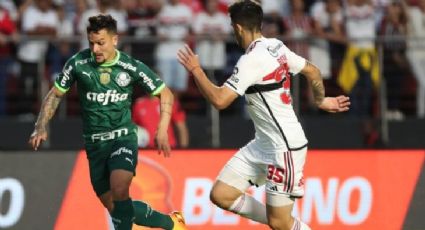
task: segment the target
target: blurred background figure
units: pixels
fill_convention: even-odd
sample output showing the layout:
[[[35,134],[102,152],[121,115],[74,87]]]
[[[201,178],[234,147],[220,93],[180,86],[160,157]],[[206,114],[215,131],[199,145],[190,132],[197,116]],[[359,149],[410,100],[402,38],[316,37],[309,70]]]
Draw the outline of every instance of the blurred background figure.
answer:
[[[409,70],[406,55],[406,42],[405,37],[407,34],[407,16],[400,1],[393,1],[392,3],[387,5],[385,13],[378,33],[388,39],[384,42],[383,55],[383,77],[385,80],[387,96],[387,113],[382,115],[385,116],[390,120],[402,120],[404,116],[400,109],[401,92]]]
[[[408,31],[410,38],[408,46],[407,56],[417,81],[417,116],[420,118],[425,118],[425,46],[424,42],[425,32],[425,0],[418,0],[418,6],[410,6],[408,9],[409,21],[409,31]]]
[[[306,39],[312,34],[312,20],[310,16],[305,13],[305,7],[304,0],[291,0],[290,4],[291,10],[290,14],[282,19],[283,20],[285,35],[290,38],[290,41],[286,42],[287,46],[296,53],[306,58],[310,59],[310,48],[309,43]]]
[[[318,38],[313,40],[313,42],[310,48],[310,57],[318,66],[324,78],[328,80],[331,76],[335,76],[335,73],[339,71],[340,64],[345,52],[345,47],[343,44],[345,41],[343,26],[343,15],[340,0],[326,0],[324,1],[318,1],[311,7],[311,12],[313,23],[313,27],[314,35]]]
[[[183,4],[178,0],[168,0],[161,10],[157,17],[158,22],[157,33],[159,41],[155,53],[157,65],[157,69],[166,84],[173,92],[176,97],[179,98],[180,94],[187,90],[187,71],[178,62],[176,56],[178,49],[184,46],[184,44],[188,42],[190,37],[190,26],[193,20],[192,11],[187,5]]]
[[[22,13],[21,26],[21,32],[23,35],[34,36],[43,36],[43,39],[35,40],[22,40],[19,46],[17,55],[19,60],[21,69],[20,90],[20,100],[18,104],[18,113],[23,113],[29,115],[33,113],[33,107],[37,105],[34,100],[37,96],[37,89],[39,89],[39,83],[42,78],[40,68],[44,63],[50,42],[46,38],[52,39],[56,36],[60,21],[56,11],[54,8],[51,0],[28,0],[19,8]]]
[[[11,56],[13,55],[12,45],[12,41],[8,38],[12,37],[12,38],[17,36],[15,23],[12,19],[9,13],[7,6],[7,1],[1,1],[0,4],[0,116],[5,115],[6,111],[6,92],[7,88],[6,86],[9,70],[10,65],[13,60]]]
[[[162,7],[163,1],[151,0],[129,0],[123,2],[127,12],[128,16],[128,25],[129,27],[128,34],[134,38],[138,40],[138,41],[131,44],[131,51],[134,57],[141,59],[146,64],[149,66],[155,66],[155,62],[154,53],[157,39],[153,36],[156,36],[157,32],[156,25],[157,27],[157,15],[160,11]]]
[[[227,76],[223,76],[223,69],[226,63],[226,49],[225,40],[231,31],[230,22],[225,14],[219,11],[218,6],[218,0],[205,0],[204,5],[205,11],[200,12],[194,19],[193,28],[194,33],[196,36],[196,51],[199,55],[200,63],[210,77],[214,82],[218,82],[220,85],[227,79],[223,79]]]
[[[65,11],[68,10],[72,10],[67,8],[69,3],[62,0],[56,0],[55,9],[58,16],[57,38],[54,42],[49,44],[49,47],[47,53],[47,62],[49,70],[49,76],[51,76],[51,82],[55,81],[54,80],[62,70],[64,64],[72,55],[77,50],[73,48],[73,43],[69,42],[67,39],[75,35],[74,31],[74,27],[73,20],[75,16],[70,12]]]
[[[274,17],[281,18],[285,16],[289,16],[291,12],[290,1],[291,0],[260,0],[262,1],[257,0],[257,2],[261,2],[261,5],[263,10],[264,16],[269,16]]]
[[[351,105],[350,112],[358,115],[367,116],[371,115],[373,91],[373,84],[377,85],[378,81],[378,62],[374,39],[376,38],[374,11],[373,6],[369,0],[348,0],[344,12],[346,18],[345,23],[346,37],[348,40],[348,49],[345,56],[339,76],[338,82],[344,91],[350,95],[351,101]]]
[[[117,22],[117,29],[118,35],[125,35],[128,29],[127,18],[127,14],[125,10],[121,6],[121,1],[107,0],[96,0],[96,3],[94,7],[90,7],[84,11],[78,23],[78,31],[82,36],[81,45],[80,49],[88,48],[88,42],[86,36],[86,23],[88,22],[88,18],[95,15],[102,14],[108,14],[112,16]]]
[[[138,136],[139,140],[139,147],[148,148],[156,148],[154,139],[160,117],[160,100],[156,97],[145,96],[137,99],[135,102],[132,109],[132,119],[138,126],[142,128],[139,132]],[[168,129],[168,135],[170,146],[173,148],[186,148],[189,144],[189,134],[186,122],[186,113],[181,107],[179,101],[175,100],[173,104],[170,126]]]
[[[363,123],[364,141],[367,146],[375,145],[379,139],[379,136],[374,119],[378,116],[376,108],[374,103],[375,93],[374,87],[378,87],[379,81],[379,61],[377,52],[375,48],[375,40],[377,35],[376,31],[374,9],[372,2],[369,0],[347,0],[346,5],[344,9],[346,37],[348,41],[348,45],[338,78],[338,83],[345,93],[349,95],[351,102],[351,107],[349,113],[354,116],[362,118]]]

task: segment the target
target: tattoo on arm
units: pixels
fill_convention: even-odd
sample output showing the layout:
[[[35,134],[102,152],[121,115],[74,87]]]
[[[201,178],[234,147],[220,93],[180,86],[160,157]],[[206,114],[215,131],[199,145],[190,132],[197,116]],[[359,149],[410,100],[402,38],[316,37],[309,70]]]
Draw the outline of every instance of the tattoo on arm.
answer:
[[[320,105],[323,100],[325,96],[325,92],[323,82],[322,80],[314,80],[312,81],[311,81],[313,93],[314,98],[316,105]]]
[[[320,105],[323,100],[325,96],[325,90],[324,86],[323,81],[320,75],[320,71],[315,71],[314,74],[316,76],[312,76],[312,78],[310,82],[312,87],[313,94],[316,105]],[[306,65],[309,67],[317,69],[317,67],[307,61]]]
[[[60,102],[61,98],[61,97],[56,96],[52,89],[46,96],[42,104],[40,112],[35,125],[37,131],[44,131],[46,130],[46,126],[49,121],[53,116]]]

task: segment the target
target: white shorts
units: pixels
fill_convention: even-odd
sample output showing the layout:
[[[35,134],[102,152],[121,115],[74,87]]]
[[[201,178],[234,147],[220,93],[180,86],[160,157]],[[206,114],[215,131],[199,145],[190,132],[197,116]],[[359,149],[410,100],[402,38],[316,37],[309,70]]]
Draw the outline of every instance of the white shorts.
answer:
[[[301,198],[304,194],[304,185],[303,170],[306,158],[307,147],[294,151],[289,151],[285,150],[272,152],[264,152],[259,149],[254,140],[249,143],[238,151],[227,163],[218,175],[217,179],[244,192],[251,186],[260,186],[264,184],[267,196],[267,200],[273,199],[277,196],[281,196],[295,198]],[[235,178],[234,174],[239,175]]]

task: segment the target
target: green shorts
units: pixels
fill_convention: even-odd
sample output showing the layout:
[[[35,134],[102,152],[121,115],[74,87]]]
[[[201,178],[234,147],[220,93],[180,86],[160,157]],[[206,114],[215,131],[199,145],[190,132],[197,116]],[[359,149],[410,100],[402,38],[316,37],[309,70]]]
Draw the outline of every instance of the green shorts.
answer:
[[[135,133],[132,132],[126,136],[122,136],[115,139],[102,141],[98,141],[94,143],[86,143],[85,145],[87,156],[89,163],[90,177],[93,188],[97,196],[104,194],[110,190],[110,175],[113,170],[120,169],[126,170],[132,172],[135,176],[135,170],[138,159],[138,152],[137,137]]]

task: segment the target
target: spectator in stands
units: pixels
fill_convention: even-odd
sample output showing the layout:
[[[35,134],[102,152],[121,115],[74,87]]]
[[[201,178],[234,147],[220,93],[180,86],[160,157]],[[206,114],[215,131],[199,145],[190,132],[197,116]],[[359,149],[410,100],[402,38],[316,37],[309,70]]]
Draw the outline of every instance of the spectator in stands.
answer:
[[[204,5],[205,11],[201,12],[195,17],[193,25],[193,31],[196,36],[196,51],[199,55],[201,65],[206,71],[209,77],[220,84],[224,83],[225,80],[223,74],[223,69],[226,63],[226,51],[225,40],[229,35],[231,31],[230,22],[227,16],[218,10],[218,0],[206,0]]]
[[[423,38],[425,37],[425,0],[418,0],[418,6],[414,6],[408,7],[409,25],[409,30],[408,32],[411,37],[409,40],[407,56],[415,76],[418,83],[417,94],[417,114],[419,118],[425,118],[425,49],[424,42]]]
[[[177,60],[176,55],[178,51],[183,45],[189,41],[190,32],[190,28],[193,18],[191,9],[186,5],[179,2],[179,0],[168,0],[161,10],[157,17],[158,22],[157,33],[158,31],[159,42],[156,48],[155,55],[157,64],[157,68],[164,81],[173,92],[177,99],[182,92],[186,91],[188,82],[187,81],[187,71],[181,66]]]
[[[350,94],[351,104],[351,113],[363,116],[370,116],[372,106],[371,99],[373,95],[373,84],[377,85],[379,80],[378,71],[379,66],[377,53],[375,47],[375,40],[376,36],[374,10],[373,6],[370,0],[347,0],[347,6],[344,10],[346,19],[345,23],[346,35],[349,42],[349,46],[343,62],[341,70],[338,79],[338,83],[345,92]]]
[[[406,42],[405,37],[407,34],[407,16],[400,2],[393,1],[391,4],[387,5],[386,11],[379,31],[380,35],[385,36],[386,41],[384,42],[383,63],[383,75],[386,84],[387,100],[387,108],[388,110],[385,115],[389,120],[402,120],[404,116],[399,107],[401,94],[403,83],[408,71],[408,64],[406,56]]]
[[[37,98],[36,90],[39,82],[42,76],[39,75],[39,64],[44,62],[49,43],[49,41],[45,39],[39,40],[34,40],[30,39],[21,41],[18,50],[18,57],[21,67],[21,83],[20,102],[18,106],[18,113],[32,113],[32,106],[36,105],[33,98]],[[35,0],[33,1],[28,1],[21,7],[22,13],[23,11],[21,23],[22,34],[29,36],[44,36],[52,39],[56,36],[59,23],[59,18],[52,4],[51,0]]]
[[[156,148],[154,140],[155,134],[157,130],[157,126],[160,119],[160,100],[156,97],[146,96],[137,99],[134,104],[132,110],[132,118],[135,124],[147,132],[139,132],[139,147]],[[170,126],[175,126],[168,128],[168,138],[170,147],[174,148],[178,147],[180,148],[184,148],[188,147],[189,143],[189,134],[188,129],[186,123],[186,112],[182,109],[178,100],[175,100],[172,109]],[[173,130],[175,130],[177,134],[178,139],[176,141],[176,136]]]
[[[311,9],[311,13],[313,22],[313,27],[314,35],[318,38],[313,40],[313,43],[310,48],[310,55],[311,59],[319,68],[324,78],[329,78],[333,75],[334,71],[338,71],[340,66],[340,59],[342,61],[346,46],[342,45],[345,41],[343,30],[343,15],[340,0],[326,0],[324,1],[319,1],[314,4]]]
[[[119,8],[117,9],[116,5],[114,4],[114,0],[96,0],[96,7],[87,9],[82,15],[79,21],[78,26],[78,32],[82,35],[81,49],[88,48],[88,42],[86,38],[86,23],[88,22],[88,18],[100,14],[108,14],[112,16],[117,22],[118,35],[123,35],[127,33],[128,28],[127,19],[127,15],[125,11]]]
[[[16,30],[16,26],[14,22],[11,18],[8,11],[4,6],[4,2],[0,2],[0,116],[5,115],[6,111],[6,86],[8,74],[8,70],[11,62],[12,62],[11,58],[11,54],[12,50],[10,45],[12,40],[17,37]]]
[[[284,29],[285,31],[285,35],[290,38],[290,41],[286,42],[287,46],[293,51],[301,56],[306,57],[304,58],[310,59],[309,45],[307,40],[304,39],[311,35],[312,31],[312,20],[310,16],[305,13],[305,9],[304,0],[291,0],[290,2],[291,10],[290,14],[283,18]]]
[[[138,41],[132,44],[132,55],[136,58],[143,60],[143,62],[149,66],[155,66],[154,53],[156,42],[156,40],[152,37],[156,35],[156,27],[157,23],[156,18],[157,15],[161,9],[162,5],[161,1],[153,0],[130,0],[124,2],[128,13],[129,35],[133,36],[133,37],[138,39]]]
[[[379,133],[377,130],[375,120],[377,116],[373,109],[374,87],[378,87],[379,81],[379,64],[378,55],[375,46],[376,31],[374,9],[371,0],[347,0],[347,5],[344,10],[345,19],[345,26],[346,36],[348,40],[348,46],[337,81],[341,88],[349,95],[351,102],[350,114],[362,119],[363,123],[364,143],[366,146],[371,147],[379,143]]]
[[[203,2],[205,2],[205,0],[180,0],[180,3],[187,5],[191,10],[194,15],[199,13],[203,11],[204,10],[203,6]]]
[[[269,16],[279,18],[285,17],[290,15],[290,11],[291,9],[290,4],[290,0],[261,0],[261,5],[263,9],[263,12],[265,16]]]
[[[52,83],[54,80],[62,70],[64,64],[72,55],[76,50],[72,49],[71,42],[66,40],[68,38],[74,36],[74,27],[72,17],[66,17],[65,7],[64,2],[60,3],[55,6],[59,21],[57,31],[57,40],[53,43],[51,43],[47,52],[47,63],[49,66],[51,79]]]
[[[16,23],[18,21],[19,13],[18,15],[18,10],[16,6],[15,1],[11,0],[1,0],[0,3],[1,7],[8,12],[9,17],[12,21]]]

